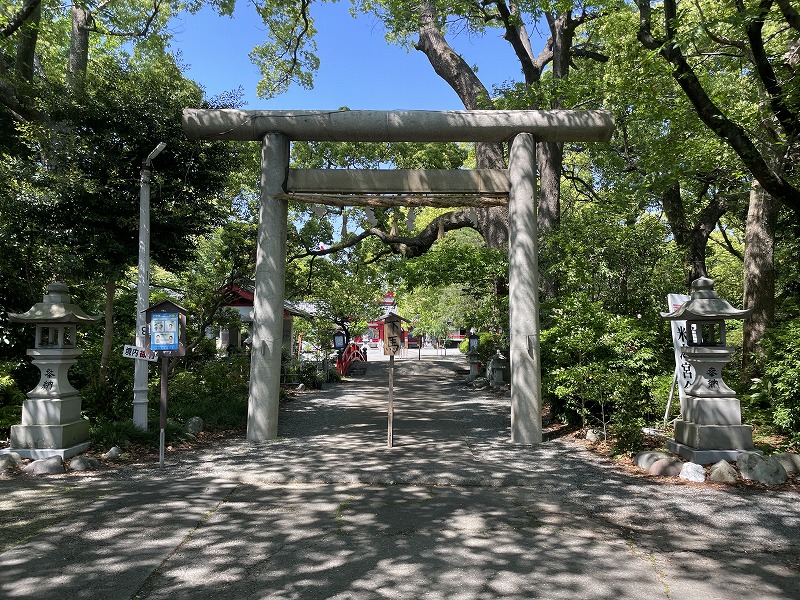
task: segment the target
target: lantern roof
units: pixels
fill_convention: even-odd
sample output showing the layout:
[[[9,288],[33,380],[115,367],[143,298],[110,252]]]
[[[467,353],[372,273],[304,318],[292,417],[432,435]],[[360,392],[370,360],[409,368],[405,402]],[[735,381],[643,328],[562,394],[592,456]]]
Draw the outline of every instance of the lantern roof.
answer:
[[[8,313],[10,322],[27,323],[89,323],[99,321],[103,316],[94,316],[86,314],[78,305],[71,303],[71,297],[68,293],[68,286],[59,282],[55,282],[48,285],[47,294],[43,297],[43,301],[34,305],[31,309],[23,313]]]
[[[674,311],[660,313],[663,318],[670,320],[676,320],[699,321],[711,319],[745,319],[751,314],[753,309],[740,310],[735,308],[725,300],[720,298],[714,289],[714,280],[706,277],[700,277],[692,282],[690,291],[691,299],[684,303]]]

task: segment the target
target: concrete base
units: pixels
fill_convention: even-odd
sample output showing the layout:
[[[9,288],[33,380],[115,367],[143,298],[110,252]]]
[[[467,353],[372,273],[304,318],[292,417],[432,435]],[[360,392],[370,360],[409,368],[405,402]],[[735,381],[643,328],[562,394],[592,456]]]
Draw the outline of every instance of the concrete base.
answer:
[[[71,423],[60,425],[15,425],[11,427],[10,447],[15,448],[44,450],[69,448],[89,441],[89,422],[82,419]]]
[[[63,459],[70,458],[86,451],[91,445],[89,441],[72,446],[68,448],[52,449],[12,448],[0,450],[0,455],[14,453],[18,454],[22,458],[36,460],[47,458],[54,456],[59,456]]]
[[[702,398],[687,395],[683,407],[683,414],[685,421],[699,425],[726,425],[741,426],[741,411],[739,399],[734,397]]]
[[[752,427],[748,425],[700,425],[682,420],[677,420],[675,424],[675,433],[674,438],[676,442],[700,450],[725,450],[736,449],[741,450],[753,450]]]
[[[737,461],[739,455],[745,450],[701,450],[684,445],[672,440],[667,440],[667,446],[670,451],[687,459],[688,461],[703,465],[713,464],[722,460],[733,462]]]
[[[46,425],[62,425],[72,423],[81,419],[81,410],[82,398],[77,395],[69,397],[62,396],[54,399],[28,398],[23,403],[22,418],[21,422],[23,426]]]

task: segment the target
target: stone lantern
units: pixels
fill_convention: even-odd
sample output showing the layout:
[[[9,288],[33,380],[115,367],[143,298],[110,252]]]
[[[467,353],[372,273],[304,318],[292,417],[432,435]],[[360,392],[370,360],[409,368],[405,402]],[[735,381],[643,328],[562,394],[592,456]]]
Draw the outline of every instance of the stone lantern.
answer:
[[[671,313],[661,313],[662,317],[669,320],[685,320],[687,345],[682,348],[684,359],[694,367],[696,375],[693,381],[687,382],[682,418],[676,421],[674,440],[667,441],[670,450],[696,463],[707,464],[722,460],[735,461],[741,451],[753,450],[752,427],[741,423],[741,407],[735,393],[722,379],[722,369],[730,361],[735,349],[726,345],[725,319],[746,319],[753,310],[737,310],[713,290],[714,281],[703,276],[691,283],[691,298]]]
[[[56,282],[49,285],[42,302],[35,304],[28,312],[16,314],[9,313],[9,319],[13,322],[36,325],[35,347],[26,351],[41,372],[40,381],[34,389],[27,393],[27,399],[23,402],[22,423],[11,427],[10,449],[26,458],[44,458],[58,455],[65,459],[85,451],[89,445],[89,424],[81,415],[81,398],[78,391],[68,381],[68,372],[82,353],[76,346],[76,328],[79,323],[93,323],[102,317],[89,316],[78,306],[72,303],[66,284]]]

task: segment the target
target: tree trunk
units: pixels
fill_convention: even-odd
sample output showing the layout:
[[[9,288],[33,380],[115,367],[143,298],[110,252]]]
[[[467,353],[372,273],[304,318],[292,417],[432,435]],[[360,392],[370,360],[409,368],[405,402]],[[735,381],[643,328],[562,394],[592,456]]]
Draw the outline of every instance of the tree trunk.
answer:
[[[754,180],[751,189],[745,236],[744,277],[744,307],[754,309],[752,313],[745,323],[743,342],[743,377],[749,378],[759,374],[754,372],[756,366],[755,360],[760,352],[760,343],[768,326],[774,320],[775,298],[775,279],[774,256],[775,231],[777,220],[778,204],[761,186],[758,182]]]
[[[29,14],[19,31],[16,50],[15,71],[18,78],[27,82],[32,82],[34,73],[34,60],[41,18],[41,4],[40,0],[26,0],[23,7],[23,11],[31,10]]]
[[[108,381],[108,367],[111,353],[113,346],[114,324],[114,301],[116,290],[116,281],[114,277],[109,277],[105,285],[105,323],[99,373],[100,380],[104,383]]]
[[[662,205],[675,241],[677,245],[683,254],[683,259],[686,266],[686,290],[690,288],[691,282],[700,277],[707,277],[706,251],[709,238],[722,216],[727,210],[728,202],[721,196],[711,196],[704,207],[695,223],[690,223],[686,214],[679,182],[675,182],[662,193]]]
[[[82,92],[84,88],[85,76],[87,71],[89,46],[89,31],[93,18],[91,12],[86,9],[73,4],[71,8],[71,31],[67,70],[67,84],[75,92]]]
[[[436,8],[432,0],[423,0],[420,6],[420,17],[419,38],[415,48],[426,55],[435,72],[456,92],[467,110],[491,108],[491,102],[489,93],[470,67],[462,57],[454,51],[442,34],[438,26]],[[507,245],[508,237],[507,210],[504,206],[479,210],[477,227],[489,246],[496,249]],[[505,164],[502,146],[498,144],[476,144],[476,162],[478,168],[504,168]]]

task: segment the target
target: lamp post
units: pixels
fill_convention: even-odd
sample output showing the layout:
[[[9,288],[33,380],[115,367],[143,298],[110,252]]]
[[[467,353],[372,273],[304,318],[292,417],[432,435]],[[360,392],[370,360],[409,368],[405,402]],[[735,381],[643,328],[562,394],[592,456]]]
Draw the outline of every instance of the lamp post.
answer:
[[[140,216],[137,295],[136,334],[136,346],[141,348],[146,345],[147,330],[145,312],[149,305],[149,270],[150,238],[150,187],[151,163],[166,146],[166,142],[160,142],[144,160],[140,174]],[[142,430],[147,430],[148,362],[144,360],[136,360],[134,370],[133,405],[133,425]]]

